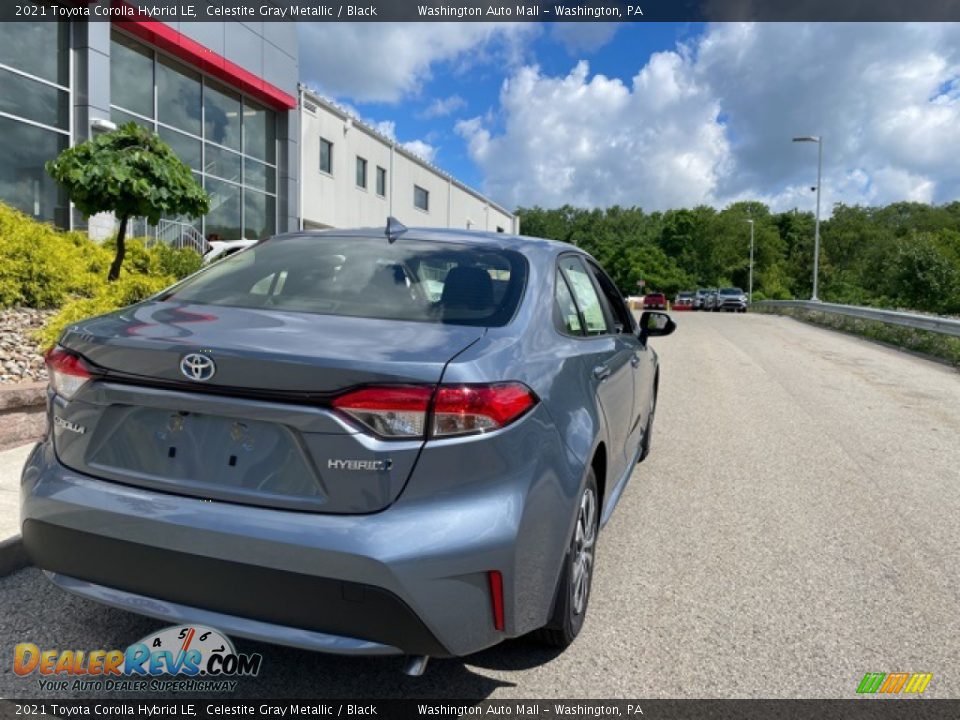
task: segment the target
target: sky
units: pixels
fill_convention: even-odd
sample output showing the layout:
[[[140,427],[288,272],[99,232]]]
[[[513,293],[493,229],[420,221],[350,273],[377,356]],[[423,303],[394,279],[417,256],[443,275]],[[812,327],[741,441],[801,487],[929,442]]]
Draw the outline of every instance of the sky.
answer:
[[[708,204],[720,208],[740,200],[760,200],[776,211],[814,209],[817,168],[817,144],[790,142],[797,135],[821,136],[823,155],[822,204],[826,216],[835,203],[877,205],[904,200],[940,203],[960,199],[960,24],[662,23],[630,24],[435,23],[357,24],[300,24],[301,80],[426,159],[505,206],[639,206],[648,211]]]

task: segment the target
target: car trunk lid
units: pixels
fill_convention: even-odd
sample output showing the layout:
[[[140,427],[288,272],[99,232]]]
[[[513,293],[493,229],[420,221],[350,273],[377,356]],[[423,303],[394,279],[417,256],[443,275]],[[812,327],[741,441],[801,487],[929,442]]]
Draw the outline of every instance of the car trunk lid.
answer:
[[[60,344],[88,360],[96,376],[69,403],[58,397],[53,406],[56,450],[62,462],[73,469],[113,481],[203,498],[318,512],[361,513],[382,510],[398,496],[411,473],[424,441],[379,439],[330,407],[331,400],[346,389],[369,384],[438,384],[447,362],[482,336],[484,328],[153,301],[74,326],[64,336]],[[191,379],[180,365],[191,354],[211,360],[216,370],[207,379]]]

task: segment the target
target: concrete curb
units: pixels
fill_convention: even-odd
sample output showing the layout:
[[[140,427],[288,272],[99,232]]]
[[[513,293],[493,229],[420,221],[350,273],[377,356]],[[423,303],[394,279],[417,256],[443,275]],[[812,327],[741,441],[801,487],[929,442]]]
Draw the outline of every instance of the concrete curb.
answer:
[[[6,576],[31,565],[31,563],[24,549],[20,535],[15,535],[0,542],[0,577]]]
[[[39,439],[46,431],[46,414],[45,410],[47,390],[45,382],[31,382],[0,386],[0,452]]]
[[[13,411],[30,407],[44,406],[46,399],[47,382],[36,381],[0,386],[0,411]]]

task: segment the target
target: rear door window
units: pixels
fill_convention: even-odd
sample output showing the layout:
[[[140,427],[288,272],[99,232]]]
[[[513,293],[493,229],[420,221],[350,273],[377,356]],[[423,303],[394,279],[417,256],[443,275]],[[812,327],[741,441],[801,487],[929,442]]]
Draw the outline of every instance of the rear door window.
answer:
[[[173,288],[163,299],[197,303],[346,316],[493,327],[505,325],[511,320],[522,297],[527,275],[527,260],[517,251],[463,244],[398,239],[392,244],[386,238],[336,237],[303,235],[269,240],[222,261]]]
[[[597,292],[589,273],[577,256],[565,256],[560,258],[560,266],[569,283],[577,305],[582,313],[588,335],[600,335],[609,333],[610,329],[604,304]]]
[[[596,264],[588,261],[588,265],[604,295],[613,317],[616,329],[620,332],[628,331],[632,332],[634,326],[632,317],[619,290],[606,273]]]
[[[575,303],[568,284],[562,273],[558,270],[556,274],[555,285],[555,324],[560,331],[565,334],[579,336],[583,334],[583,325],[579,311]]]

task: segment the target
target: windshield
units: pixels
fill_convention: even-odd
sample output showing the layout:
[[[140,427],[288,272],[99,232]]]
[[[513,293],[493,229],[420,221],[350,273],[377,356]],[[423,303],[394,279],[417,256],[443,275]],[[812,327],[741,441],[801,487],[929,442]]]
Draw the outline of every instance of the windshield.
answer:
[[[737,288],[723,288],[720,292],[720,294],[725,295],[739,295],[743,294],[741,289]]]
[[[303,236],[271,240],[232,256],[174,288],[163,298],[186,302],[345,316],[482,326],[503,326],[511,319],[521,299],[527,271],[526,259],[515,251],[401,239],[391,244],[384,238]]]

